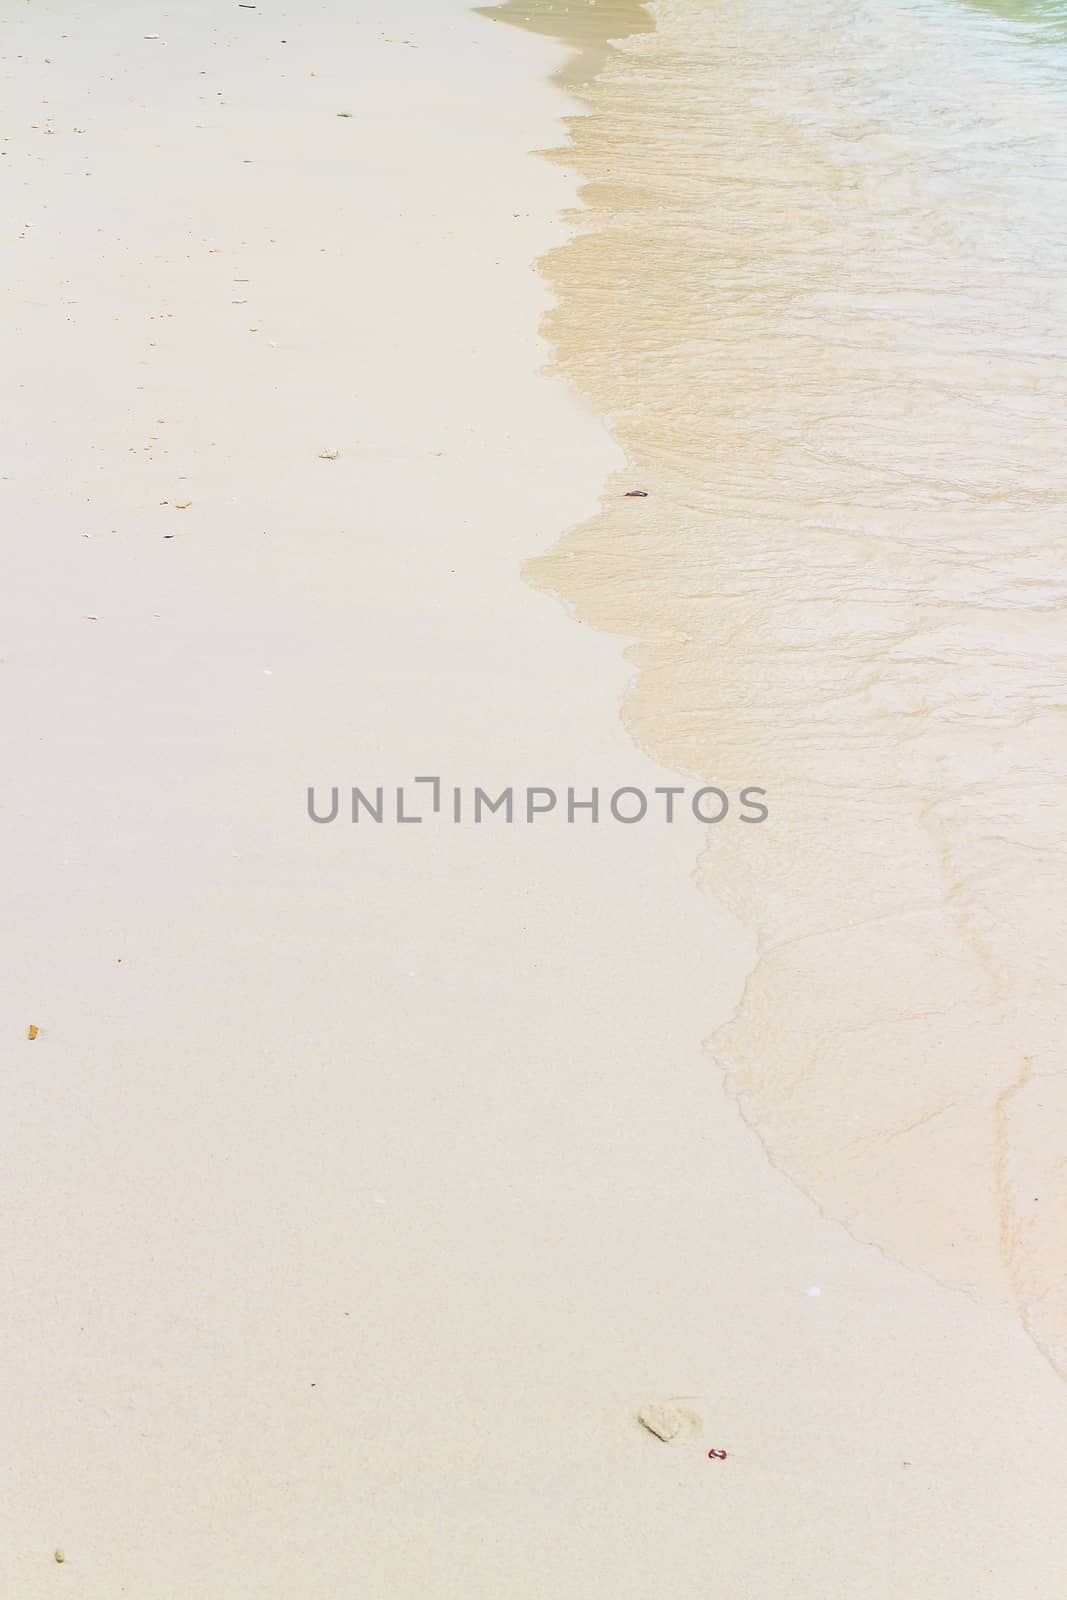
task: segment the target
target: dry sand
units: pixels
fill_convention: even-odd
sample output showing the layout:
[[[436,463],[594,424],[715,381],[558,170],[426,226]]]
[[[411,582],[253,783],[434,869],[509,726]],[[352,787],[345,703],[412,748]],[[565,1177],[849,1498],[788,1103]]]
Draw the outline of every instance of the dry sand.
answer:
[[[1051,1598],[1063,1568],[1063,1387],[1012,1322],[859,1246],[770,1168],[701,1055],[700,1039],[735,1000],[752,954],[749,935],[688,884],[698,842],[687,828],[313,827],[303,810],[306,784],[390,783],[437,771],[456,783],[661,784],[671,777],[634,750],[615,712],[627,675],[617,649],[518,580],[520,563],[593,508],[620,454],[599,422],[541,369],[539,254],[562,239],[574,177],[526,153],[560,140],[559,48],[445,3],[144,7],[61,3],[10,23],[5,38],[5,363],[15,402],[3,465],[5,821],[3,1492],[0,1592],[25,1600],[62,1591],[81,1600],[540,1599]],[[681,1420],[669,1444],[636,1420],[650,1405]]]

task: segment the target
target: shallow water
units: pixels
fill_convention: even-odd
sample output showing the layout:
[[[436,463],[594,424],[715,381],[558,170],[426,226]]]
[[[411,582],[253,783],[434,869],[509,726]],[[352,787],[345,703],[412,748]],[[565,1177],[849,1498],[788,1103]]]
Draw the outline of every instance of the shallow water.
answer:
[[[563,597],[583,622],[628,638],[636,675],[624,713],[637,742],[677,770],[729,788],[758,781],[771,793],[772,820],[758,829],[710,831],[698,882],[757,931],[761,954],[734,1015],[708,1042],[730,1091],[770,1159],[857,1237],[975,1297],[1011,1305],[1049,1360],[1067,1374],[1067,1083],[1062,1062],[1067,905],[1062,799],[1067,771],[1067,675],[1064,422],[1067,392],[1067,5],[1016,0],[660,0],[655,27],[590,55],[591,6],[504,7],[526,25],[564,34],[581,18],[587,84],[564,159],[587,179],[577,237],[543,263],[559,297],[548,328],[563,370],[607,417],[631,464],[607,489],[602,512],[529,566],[531,580]],[[599,38],[634,25],[634,6],[598,7]]]

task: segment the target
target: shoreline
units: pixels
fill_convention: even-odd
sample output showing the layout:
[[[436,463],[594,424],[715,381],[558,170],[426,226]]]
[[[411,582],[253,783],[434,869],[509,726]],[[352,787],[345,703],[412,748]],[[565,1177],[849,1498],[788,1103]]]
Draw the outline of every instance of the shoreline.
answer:
[[[545,368],[552,289],[534,264],[573,238],[582,176],[560,145],[578,79],[604,57],[599,18],[582,53],[434,0],[390,8],[323,0],[298,15],[194,1],[152,23],[128,0],[101,20],[67,1],[14,27],[9,192],[23,219],[5,267],[22,413],[3,488],[14,539],[5,556],[11,751],[5,1180],[5,1433],[13,1480],[0,1517],[0,1586],[26,1600],[53,1594],[58,1556],[77,1600],[341,1600],[357,1589],[385,1600],[645,1600],[651,1583],[668,1600],[1051,1598],[1041,1578],[1059,1558],[1060,1386],[1000,1314],[860,1246],[771,1167],[711,1068],[700,1040],[736,1004],[755,946],[740,922],[697,886],[693,829],[441,824],[421,787],[422,825],[315,826],[305,803],[346,777],[372,795],[419,782],[655,790],[676,778],[635,746],[617,714],[632,672],[618,644],[521,579],[523,566],[600,504],[624,458],[600,417]]]
[[[538,36],[551,39],[564,47],[566,54],[552,74],[552,82],[569,91],[587,85],[616,53],[613,44],[638,34],[655,32],[652,0],[606,0],[594,6],[575,4],[570,0],[535,0],[531,5],[522,0],[502,0],[501,4],[472,7],[476,14]]]
[[[1045,482],[1056,379],[1048,377],[1045,422],[1005,485],[972,444],[986,421],[950,317],[928,313],[945,365],[926,393],[932,438],[948,429],[937,402],[955,391],[961,475],[976,478],[971,545],[947,508],[945,572],[918,573],[919,615],[893,611],[902,572],[893,539],[910,536],[884,515],[884,547],[849,530],[853,549],[824,536],[846,522],[862,472],[844,476],[833,504],[833,444],[788,451],[809,408],[814,430],[835,401],[801,372],[777,405],[768,356],[793,295],[803,307],[803,249],[818,267],[826,234],[847,227],[854,188],[868,207],[893,214],[896,172],[889,158],[883,185],[847,183],[810,136],[827,121],[825,30],[779,28],[738,6],[701,32],[699,9],[660,5],[663,35],[617,26],[590,82],[579,58],[567,79],[585,114],[567,119],[569,143],[550,155],[582,176],[577,232],[539,263],[556,299],[545,325],[557,370],[610,422],[628,463],[606,483],[599,512],[525,565],[524,575],[582,622],[613,636],[633,671],[621,715],[638,748],[698,783],[763,764],[781,820],[751,843],[711,830],[691,877],[701,893],[738,916],[733,940],[758,945],[738,1001],[705,1039],[707,1065],[769,1164],[823,1220],[902,1278],[896,1322],[917,1363],[929,1358],[938,1297],[963,1295],[985,1320],[948,1340],[938,1359],[948,1409],[988,1404],[988,1378],[970,1390],[965,1361],[989,1373],[1026,1339],[1033,1348],[1018,1370],[1002,1447],[1031,1462],[1025,1494],[1041,1494],[1040,1472],[1065,1453],[1063,1297],[1057,1244],[1064,1203],[1051,1125],[1058,1113],[1055,984],[1038,934],[1014,950],[1026,912],[1049,901],[1038,877],[1019,886],[983,835],[998,833],[1003,802],[984,792],[958,843],[937,814],[942,785],[959,770],[959,803],[983,768],[981,739],[908,769],[924,798],[918,848],[936,862],[948,914],[925,927],[919,879],[904,890],[899,860],[850,896],[846,862],[866,863],[873,819],[844,821],[854,783],[821,757],[867,730],[836,721],[839,700],[862,707],[862,623],[877,646],[901,639],[899,666],[891,649],[883,692],[920,711],[923,694],[908,674],[925,584],[942,591],[944,636],[930,618],[928,700],[965,723],[981,692],[936,673],[955,588],[977,604],[957,612],[959,667],[1001,646],[995,625],[982,622],[981,573],[1001,555],[989,533],[986,499],[1004,490],[1012,544],[1033,539],[1030,484]],[[1037,1535],[1025,1495],[1012,1514],[984,1464],[962,1465],[941,1512],[983,1531],[939,1571],[937,1596],[1021,1583],[1042,1596],[1067,1557]],[[1053,868],[1050,823],[1030,762],[1055,782],[1056,698],[1047,688],[1040,595],[1058,596],[1055,569],[1038,579],[1030,639],[988,684],[990,738],[1025,705],[1034,725],[1015,742],[1035,856]],[[975,131],[970,94],[931,61],[903,110],[943,102],[965,152]],[[912,47],[940,42],[952,71],[998,74],[1000,34],[943,41],[918,18],[905,25]],[[848,1448],[855,1462],[904,1394],[871,1376],[854,1398],[868,1425]],[[930,1557],[947,1555],[937,1518],[911,1526],[914,1593],[930,1593]],[[814,1593],[853,1591],[865,1557],[838,1527],[841,1544]],[[540,7],[518,25],[582,43],[569,5]],[[868,309],[861,269],[852,321],[827,330],[828,365],[863,332]],[[818,282],[776,360],[810,347],[821,304]],[[811,97],[808,128],[778,113],[775,69]],[[887,267],[870,254],[869,275],[891,307],[913,260]],[[915,410],[928,361],[887,366],[887,398],[909,384]],[[1046,1007],[1028,1028],[996,994],[1014,980],[1022,1000],[1035,988]],[[891,444],[867,471],[872,509],[898,469]],[[1014,322],[1005,321],[1000,382],[1008,400],[1016,383]],[[1024,155],[1007,99],[989,144]],[[1003,911],[967,892],[988,871],[1004,885]],[[841,129],[863,146],[874,89],[850,130],[844,101]],[[1041,238],[1054,259],[1055,166]],[[976,1016],[946,1042],[939,1025],[957,1007]],[[983,264],[994,306],[1001,231]],[[812,610],[836,647],[820,662]],[[838,831],[823,839],[809,821],[828,809]],[[866,545],[872,578],[858,581],[853,557]],[[1001,604],[1006,626],[1017,596],[1005,575]],[[707,281],[707,263],[727,264],[717,295]],[[940,237],[933,233],[928,274],[937,286]],[[954,474],[927,439],[931,473]],[[871,334],[892,349],[892,313]],[[770,203],[765,237],[757,227],[763,183]],[[938,1424],[938,1412],[913,1419],[917,1435]],[[1044,327],[1041,295],[1031,305],[1037,337]],[[799,650],[812,665],[811,683],[793,665]],[[860,226],[853,244],[865,261],[871,245]],[[720,429],[694,427],[702,405]],[[787,530],[776,550],[777,495]],[[817,721],[821,689],[831,710],[824,728]],[[886,809],[875,780],[866,808]],[[797,550],[789,519],[811,535]],[[895,1043],[894,1021],[919,1023]],[[775,458],[775,425],[789,444]],[[885,788],[901,780],[886,762]],[[835,653],[856,671],[834,671]]]
[[[1001,311],[1006,232],[995,204],[973,216],[977,148],[997,149],[997,183],[1024,208],[1035,250],[1055,260],[1054,202],[1067,153],[1050,116],[1056,79],[1034,87],[1032,116],[1050,144],[1046,188],[1032,188],[1010,80],[1018,41],[945,5],[941,32],[922,16],[894,27],[883,7],[867,6],[837,49],[858,89],[826,99],[820,28],[799,18],[786,28],[737,6],[713,29],[700,9],[677,0],[657,34],[626,38],[582,99],[563,158],[580,171],[587,208],[581,230],[541,262],[557,298],[546,325],[561,371],[613,424],[630,466],[612,480],[597,512],[524,569],[584,623],[623,639],[633,673],[622,715],[640,749],[693,779],[729,783],[736,770],[756,776],[778,796],[780,825],[733,851],[728,834],[710,838],[699,871],[703,888],[759,933],[760,957],[736,1014],[709,1039],[709,1055],[774,1166],[859,1239],[942,1282],[1012,1311],[1050,1365],[1067,1372],[1058,1238],[1065,1200],[1054,1142],[1042,1140],[1043,1108],[1055,1108],[1060,1012],[1054,956],[1063,932],[1048,885],[1062,870],[1048,793],[1060,778],[1059,688],[1066,667],[1044,617],[1059,604],[1059,581],[1034,484],[1057,483],[1051,440],[1064,389],[1054,364],[1035,355],[1026,374],[1038,397],[1032,427],[991,425],[997,405],[1009,420],[1019,379],[1018,317]],[[946,126],[953,184],[943,208],[906,199],[941,181],[923,171],[921,136]],[[881,94],[887,108],[869,162],[853,154],[872,136],[861,93]],[[1039,348],[1048,317],[1040,290],[1019,305]],[[944,298],[962,250],[976,261],[967,295]],[[977,385],[972,341],[992,328],[990,361]],[[897,78],[902,37],[927,66]],[[771,93],[767,72],[796,81],[793,101]],[[939,1195],[936,1223],[910,1196]],[[646,487],[636,502],[623,493],[631,475]]]

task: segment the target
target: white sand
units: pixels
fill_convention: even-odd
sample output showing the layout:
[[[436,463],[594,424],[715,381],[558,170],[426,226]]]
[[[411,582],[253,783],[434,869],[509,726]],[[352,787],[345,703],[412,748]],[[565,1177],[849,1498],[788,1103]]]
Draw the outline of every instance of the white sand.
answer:
[[[306,784],[389,783],[436,771],[461,784],[670,782],[632,749],[613,710],[625,680],[618,650],[518,581],[519,563],[589,511],[618,454],[601,426],[540,369],[538,254],[560,238],[572,179],[526,152],[560,140],[555,48],[439,0],[383,6],[322,0],[302,8],[64,3],[18,16],[5,35],[5,368],[20,386],[4,464],[5,943],[2,1593],[19,1599],[256,1600],[579,1600],[1053,1596],[1062,1562],[1063,1390],[1011,1321],[885,1262],[827,1223],[767,1165],[711,1075],[699,1042],[736,995],[748,939],[688,886],[698,840],[688,828],[313,827],[303,813]],[[698,1443],[662,1444],[633,1420],[640,1407],[674,1397],[703,1419]]]

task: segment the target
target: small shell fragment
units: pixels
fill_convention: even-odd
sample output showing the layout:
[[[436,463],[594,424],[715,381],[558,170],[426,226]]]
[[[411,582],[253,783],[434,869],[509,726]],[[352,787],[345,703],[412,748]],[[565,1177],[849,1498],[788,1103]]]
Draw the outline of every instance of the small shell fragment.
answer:
[[[38,1036],[39,1029],[37,1025],[31,1024],[28,1028],[27,1038],[32,1041]]]
[[[193,503],[189,500],[179,502],[175,502],[175,509],[181,510],[188,509]]]
[[[325,448],[319,452],[319,458],[325,460],[334,460],[338,459],[340,452],[338,449],[330,448]]]
[[[645,1429],[664,1442],[684,1442],[693,1438],[701,1430],[701,1420],[698,1415],[687,1408],[667,1402],[654,1402],[643,1408],[638,1414],[638,1420]]]

